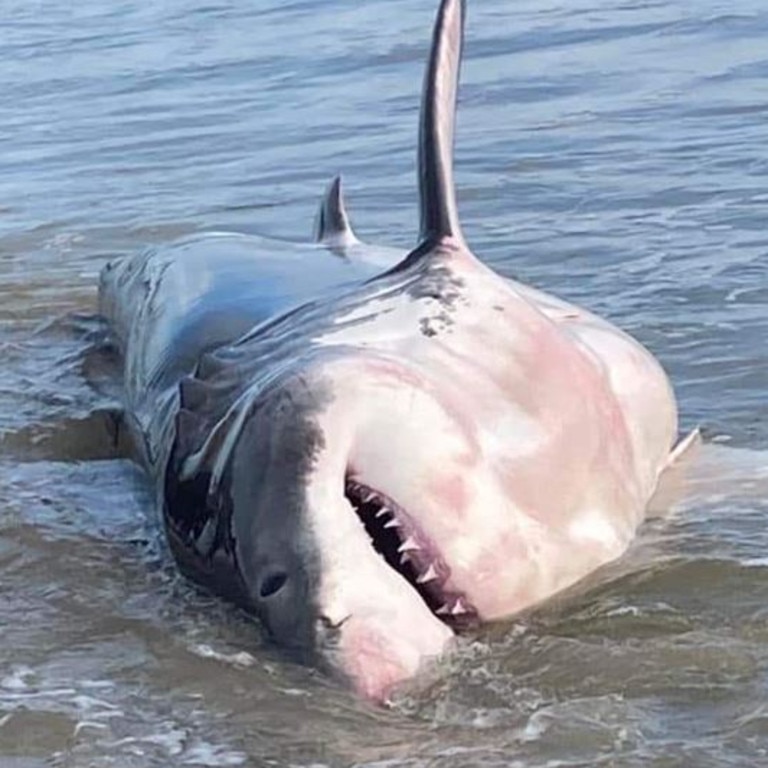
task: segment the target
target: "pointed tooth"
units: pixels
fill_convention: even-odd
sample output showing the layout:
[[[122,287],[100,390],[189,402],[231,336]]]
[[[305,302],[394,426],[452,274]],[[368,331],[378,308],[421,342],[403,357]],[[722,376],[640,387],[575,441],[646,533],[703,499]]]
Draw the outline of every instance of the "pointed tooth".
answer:
[[[436,614],[439,615],[448,615],[450,611],[449,605],[446,603],[436,610]]]
[[[402,553],[402,554],[400,558],[400,564],[403,565],[408,563],[411,562],[411,557],[409,553],[407,552]]]
[[[453,608],[451,610],[451,614],[455,616],[464,614],[468,612],[461,599],[462,598],[458,598],[454,604]]]
[[[421,548],[416,541],[413,536],[409,536],[400,546],[398,549],[398,553],[420,550]]]
[[[430,564],[428,569],[421,575],[416,579],[417,584],[422,584],[438,579],[438,575],[434,567],[434,564]]]
[[[387,507],[385,506],[376,512],[375,517],[378,518],[391,513],[391,510]]]
[[[394,517],[382,526],[386,529],[389,528],[397,528],[402,526],[402,523],[395,517]]]
[[[364,493],[362,499],[363,503],[367,503],[374,499],[376,497],[376,493],[372,491],[368,490],[365,494]]]

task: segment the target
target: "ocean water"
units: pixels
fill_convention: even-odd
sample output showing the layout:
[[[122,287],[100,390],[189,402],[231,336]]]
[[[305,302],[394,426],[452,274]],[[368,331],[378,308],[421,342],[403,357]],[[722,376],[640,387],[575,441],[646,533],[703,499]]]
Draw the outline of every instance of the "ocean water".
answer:
[[[370,709],[312,670],[290,664],[265,642],[258,628],[220,601],[201,595],[178,576],[163,541],[141,472],[126,460],[110,393],[87,382],[110,380],[109,365],[87,353],[99,269],[107,259],[194,232],[222,228],[294,238],[309,237],[317,199],[331,175],[343,171],[353,223],[363,239],[408,248],[416,233],[415,142],[421,76],[436,3],[407,0],[252,0],[80,0],[5,0],[0,27],[0,754],[1,768],[220,766],[643,766],[700,768],[768,765],[768,234],[768,7],[757,0],[469,0],[455,170],[465,231],[475,252],[502,272],[568,298],[612,319],[647,344],[666,366],[678,394],[683,428],[701,425],[708,441],[697,470],[697,491],[668,518],[647,523],[627,556],[575,590],[527,614],[465,637],[459,652],[386,711]]]

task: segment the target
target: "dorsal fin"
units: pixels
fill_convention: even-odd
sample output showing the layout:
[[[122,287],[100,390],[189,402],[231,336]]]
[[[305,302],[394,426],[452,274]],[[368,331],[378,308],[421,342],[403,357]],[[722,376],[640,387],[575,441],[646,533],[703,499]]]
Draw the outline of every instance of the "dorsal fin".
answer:
[[[460,65],[462,52],[465,0],[442,0],[434,27],[430,54],[424,79],[419,130],[418,164],[420,207],[420,240],[423,247],[428,243],[433,244],[450,237],[460,244],[464,243],[458,216],[453,175],[454,128]]]
[[[359,242],[351,227],[344,203],[341,176],[337,174],[328,186],[322,199],[315,219],[314,238],[316,242],[332,246],[347,246]]]
[[[420,219],[419,245],[395,266],[374,278],[376,280],[426,262],[437,255],[451,254],[452,258],[475,261],[464,240],[459,221],[453,176],[454,128],[460,66],[462,53],[465,10],[465,0],[441,0],[434,28],[429,58],[424,78],[419,128],[418,164]]]

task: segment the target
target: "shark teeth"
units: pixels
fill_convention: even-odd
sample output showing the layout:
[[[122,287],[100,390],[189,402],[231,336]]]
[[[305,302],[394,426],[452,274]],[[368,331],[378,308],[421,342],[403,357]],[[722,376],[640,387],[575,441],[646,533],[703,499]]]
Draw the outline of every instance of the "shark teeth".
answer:
[[[449,616],[447,615],[456,616],[461,616],[470,612],[463,602],[461,598],[457,598],[454,602],[452,606],[447,603],[445,603],[434,612],[438,615]]]
[[[439,578],[435,568],[434,564],[430,564],[428,569],[416,579],[417,583],[420,584],[429,583],[427,582],[433,581]]]
[[[455,616],[464,614],[469,612],[459,597],[455,602],[453,607],[451,610],[451,614]]]
[[[386,529],[402,527],[402,523],[395,517],[394,517],[382,526]]]
[[[409,536],[400,546],[398,549],[399,553],[414,551],[422,549],[413,536]]]

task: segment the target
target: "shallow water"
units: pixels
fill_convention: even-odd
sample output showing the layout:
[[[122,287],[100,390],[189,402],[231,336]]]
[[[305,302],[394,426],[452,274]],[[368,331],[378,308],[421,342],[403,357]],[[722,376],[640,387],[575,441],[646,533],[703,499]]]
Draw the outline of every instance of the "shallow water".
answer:
[[[76,4],[7,0],[0,35],[0,670],[0,767],[105,766],[156,768],[169,765],[566,766],[747,766],[768,761],[768,409],[766,405],[768,338],[768,237],[763,233],[768,197],[767,11],[764,2],[703,0],[470,0],[457,152],[459,195],[465,229],[475,251],[504,272],[562,295],[613,319],[648,344],[665,364],[677,388],[684,428],[700,423],[717,447],[706,451],[697,494],[669,520],[648,523],[625,560],[536,612],[466,638],[461,652],[388,711],[371,711],[316,673],[284,661],[236,611],[198,593],[178,577],[163,544],[141,474],[123,459],[110,394],[87,386],[86,377],[109,381],[109,372],[85,353],[92,321],[70,315],[94,311],[96,276],[105,259],[191,232],[219,227],[300,238],[309,235],[317,197],[332,174],[343,170],[354,221],[363,238],[408,247],[416,227],[414,168],[416,109],[433,4],[406,0],[261,2],[85,0]]]

